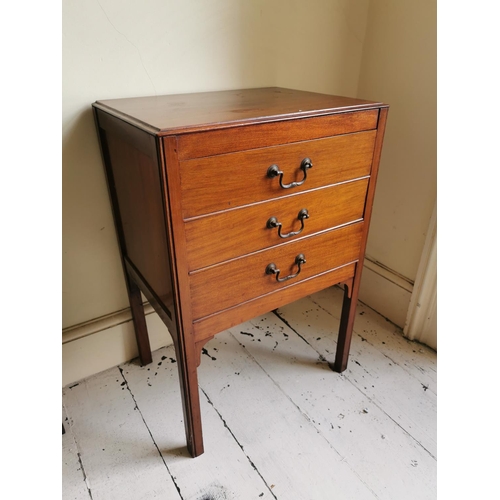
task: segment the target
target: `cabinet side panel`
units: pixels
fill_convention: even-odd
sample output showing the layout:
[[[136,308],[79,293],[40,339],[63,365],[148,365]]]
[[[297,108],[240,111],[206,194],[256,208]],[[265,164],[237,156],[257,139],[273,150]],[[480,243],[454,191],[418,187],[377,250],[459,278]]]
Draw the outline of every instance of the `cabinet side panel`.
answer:
[[[156,140],[154,136],[98,111],[99,132],[103,146],[107,151],[107,164],[108,183],[113,187],[116,194],[121,225],[117,230],[122,232],[124,244],[123,253],[134,265],[151,289],[169,310],[173,313],[173,302],[172,285],[161,186]]]

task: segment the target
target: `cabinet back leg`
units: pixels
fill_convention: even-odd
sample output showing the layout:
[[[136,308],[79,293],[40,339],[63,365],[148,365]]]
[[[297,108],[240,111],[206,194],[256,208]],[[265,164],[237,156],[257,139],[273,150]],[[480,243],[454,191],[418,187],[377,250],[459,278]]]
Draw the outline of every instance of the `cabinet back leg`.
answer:
[[[149,339],[140,289],[132,279],[128,275],[127,280],[127,286],[130,305],[131,307],[133,323],[138,347],[140,361],[143,366],[152,362],[152,356]]]
[[[341,314],[337,346],[336,355],[334,366],[334,370],[340,373],[344,371],[347,367],[355,314],[357,302],[357,288],[353,287],[353,281],[344,285],[344,294]]]

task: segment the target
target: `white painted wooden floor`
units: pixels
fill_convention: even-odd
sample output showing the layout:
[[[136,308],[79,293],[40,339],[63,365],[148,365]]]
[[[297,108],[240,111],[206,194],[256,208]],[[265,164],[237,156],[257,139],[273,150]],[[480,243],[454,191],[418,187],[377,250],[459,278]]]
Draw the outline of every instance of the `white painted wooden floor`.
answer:
[[[135,360],[63,388],[63,499],[181,499],[185,500],[260,499],[307,500],[368,499],[423,500],[436,498],[436,352],[403,338],[400,330],[368,307],[359,304],[348,369],[341,375],[328,368],[334,358],[342,292],[334,287],[219,334],[207,344],[198,373],[206,453],[195,459],[189,458],[186,448],[175,354],[172,346],[155,351],[152,364],[141,368]]]

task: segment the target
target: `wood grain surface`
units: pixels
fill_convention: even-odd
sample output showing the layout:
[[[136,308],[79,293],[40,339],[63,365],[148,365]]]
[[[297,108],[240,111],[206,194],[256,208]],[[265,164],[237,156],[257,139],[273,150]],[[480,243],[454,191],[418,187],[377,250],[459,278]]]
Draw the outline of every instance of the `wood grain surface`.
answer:
[[[292,282],[287,286],[229,308],[222,311],[195,321],[193,325],[194,334],[197,342],[202,342],[212,338],[216,334],[257,316],[265,311],[272,310],[286,305],[298,300],[303,297],[352,278],[355,274],[357,263],[352,263],[323,273],[297,282]]]
[[[194,320],[201,318],[259,296],[285,287],[291,284],[354,261],[358,259],[364,223],[360,222],[345,227],[287,243],[231,261],[195,272],[190,275],[191,300]],[[274,275],[266,275],[265,271],[268,264],[273,263],[281,270],[281,278],[296,273],[298,268],[295,262],[296,255],[303,253],[307,262],[303,264],[300,274],[294,279],[281,283],[277,282]]]
[[[285,120],[277,122],[213,130],[208,132],[187,134],[178,136],[179,156],[181,160],[204,157],[256,148],[267,147],[307,140],[312,140],[320,138],[376,129],[378,110],[368,110],[370,111],[339,113],[321,117],[305,118],[294,120]]]
[[[160,174],[155,141],[149,141],[146,133],[128,125],[121,125],[116,134],[108,123],[108,130],[102,134],[108,153],[110,174],[116,195],[117,208],[121,216],[120,229],[123,233],[124,239],[122,251],[136,266],[157,295],[161,297],[172,297],[172,290],[170,266],[164,217],[164,211],[160,181]],[[124,130],[135,139],[124,140]],[[166,307],[173,308],[170,302]]]
[[[199,159],[180,162],[180,171],[182,196],[181,200],[183,217],[187,218],[244,205],[255,202],[272,199],[365,176],[370,174],[376,131],[344,135],[313,141],[307,141],[291,144]],[[303,158],[310,158],[314,167],[307,170],[307,178],[302,185],[287,189],[280,186],[278,177],[272,178],[267,177],[267,171],[271,165],[276,164],[284,173],[283,182],[302,181],[304,173],[300,166]]]
[[[313,190],[280,199],[222,212],[215,215],[194,219],[186,223],[187,257],[189,269],[194,270],[289,241],[296,240],[338,226],[361,219],[363,216],[368,178],[340,184],[322,189]],[[282,235],[300,230],[301,223],[298,217],[300,211],[304,208],[308,210],[309,218],[304,219],[304,227],[300,234],[281,239],[276,228],[269,228],[265,225],[270,217],[276,217],[282,225]]]
[[[96,101],[94,105],[130,123],[154,132],[158,135],[179,134],[189,131],[213,129],[247,123],[252,123],[297,118],[308,116],[321,115],[337,112],[378,107],[381,103],[366,100],[273,87],[265,88],[247,89],[185,94],[127,98]]]

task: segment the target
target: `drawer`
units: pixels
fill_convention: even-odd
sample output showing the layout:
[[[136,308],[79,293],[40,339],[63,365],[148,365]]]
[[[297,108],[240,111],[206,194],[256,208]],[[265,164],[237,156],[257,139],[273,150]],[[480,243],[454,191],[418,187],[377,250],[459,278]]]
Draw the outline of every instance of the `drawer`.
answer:
[[[303,237],[361,219],[363,215],[368,181],[368,177],[358,180],[344,183],[278,199],[186,221],[187,258],[189,270],[194,270],[266,248]],[[267,223],[273,216],[281,225],[281,238],[278,233],[278,228],[268,227]],[[308,218],[300,219],[300,211],[307,209]],[[283,237],[292,232],[300,234]]]
[[[190,273],[189,278],[193,317],[195,321],[201,318],[255,298],[281,289],[327,271],[358,260],[364,225],[364,222],[359,222],[344,227],[270,248],[244,257]],[[299,270],[295,260],[299,254],[303,254],[307,263],[300,265],[300,273],[295,277],[283,282],[277,282],[275,274],[266,274],[266,267],[273,262],[280,270],[280,278],[295,274]]]
[[[181,160],[204,157],[233,152],[321,138],[332,136],[376,129],[378,123],[379,109],[373,109],[364,111],[346,112],[315,117],[285,120],[281,117],[278,121],[253,125],[226,127],[224,129],[178,135],[178,155]]]
[[[357,263],[352,263],[299,282],[259,297],[221,312],[205,317],[193,322],[193,331],[197,342],[209,339],[215,334],[254,318],[271,310],[276,309],[306,296],[347,280],[354,276]]]
[[[376,131],[369,131],[283,145],[180,162],[180,169],[182,200],[182,214],[185,219],[279,197],[370,175]],[[283,173],[283,184],[302,181],[306,172],[308,176],[302,185],[289,188],[281,188],[279,177],[268,178],[268,168],[275,164]],[[304,158],[309,158],[314,166],[305,170],[300,168]]]

